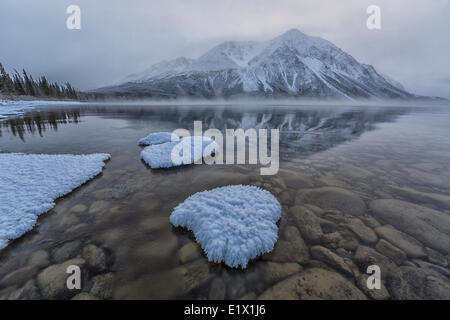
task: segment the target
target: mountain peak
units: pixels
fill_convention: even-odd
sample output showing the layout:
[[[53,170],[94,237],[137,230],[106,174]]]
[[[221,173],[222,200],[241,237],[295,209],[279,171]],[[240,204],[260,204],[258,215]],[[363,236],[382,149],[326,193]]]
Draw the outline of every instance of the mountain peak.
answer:
[[[307,35],[303,33],[299,30],[294,28],[292,29],[291,29],[282,34],[280,37],[285,38],[292,38],[303,37]]]

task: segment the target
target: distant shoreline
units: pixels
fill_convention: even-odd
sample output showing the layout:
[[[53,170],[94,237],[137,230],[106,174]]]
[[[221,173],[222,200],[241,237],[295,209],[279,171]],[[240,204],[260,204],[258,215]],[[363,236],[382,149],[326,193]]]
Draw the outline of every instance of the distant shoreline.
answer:
[[[27,95],[13,95],[0,93],[0,101],[80,101],[82,100],[77,100],[64,98],[46,97],[38,97]]]
[[[84,102],[73,100],[64,100],[36,99],[20,100],[16,100],[4,99],[4,96],[0,96],[0,121],[8,119],[8,118],[22,116],[26,112],[42,106],[61,105],[78,105]]]
[[[313,99],[309,98],[293,97],[282,99],[271,98],[261,99],[254,97],[246,97],[222,99],[220,98],[209,99],[183,98],[164,99],[148,98],[116,98],[106,97],[102,99],[78,99],[78,100],[63,98],[60,99],[52,97],[37,97],[26,95],[7,95],[0,92],[0,119],[3,118],[1,111],[2,107],[13,105],[19,107],[24,106],[28,108],[27,104],[32,104],[34,109],[34,107],[40,105],[60,103],[64,104],[101,103],[111,105],[120,105],[124,104],[135,105],[143,105],[166,106],[171,105],[184,106],[211,106],[215,105],[220,106],[243,105],[252,106],[256,104],[263,106],[277,105],[282,106],[309,106],[313,105],[322,106],[390,106],[394,107],[407,106],[423,106],[423,103],[433,106],[449,106],[450,101],[444,98],[433,99],[428,97],[424,99],[405,100],[399,99],[386,100],[372,99],[351,100],[337,99]]]

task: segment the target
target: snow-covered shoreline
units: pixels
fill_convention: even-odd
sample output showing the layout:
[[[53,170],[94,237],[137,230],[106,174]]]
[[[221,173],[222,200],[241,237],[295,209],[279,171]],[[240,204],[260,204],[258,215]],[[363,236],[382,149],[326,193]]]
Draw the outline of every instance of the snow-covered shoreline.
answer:
[[[41,106],[64,105],[76,105],[81,104],[84,102],[76,101],[61,101],[39,100],[32,100],[28,101],[22,100],[4,100],[0,99],[0,121],[7,118],[11,116],[18,116],[23,115],[27,111],[32,110],[36,108]]]
[[[111,156],[105,153],[82,155],[73,155],[69,154],[59,155],[10,153],[0,153],[0,203],[0,250],[7,246],[8,242],[19,237],[34,227],[39,215],[46,212],[54,207],[56,199],[70,193],[75,189],[101,173],[106,162]]]

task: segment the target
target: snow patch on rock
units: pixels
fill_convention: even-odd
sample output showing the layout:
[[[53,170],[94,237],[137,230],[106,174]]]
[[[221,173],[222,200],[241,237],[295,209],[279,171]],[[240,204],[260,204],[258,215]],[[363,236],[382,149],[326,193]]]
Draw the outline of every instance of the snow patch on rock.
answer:
[[[138,141],[139,145],[155,145],[164,143],[171,142],[171,138],[172,134],[168,132],[155,132],[157,133],[152,133],[150,134],[146,137],[142,138]]]
[[[231,267],[247,267],[248,261],[264,253],[271,252],[277,240],[278,228],[276,224],[281,215],[281,206],[275,197],[270,192],[254,186],[234,185],[197,193],[191,196],[175,208],[170,217],[170,222],[175,226],[185,227],[192,231],[205,252],[209,260],[219,263],[223,261],[227,265]]]
[[[194,136],[192,137],[185,137],[177,141],[173,141],[165,143],[151,145],[145,148],[141,153],[141,157],[152,169],[161,168],[167,168],[184,165],[192,164],[215,153],[218,149],[218,145],[212,139],[199,136]],[[190,152],[183,153],[184,150],[190,150]]]

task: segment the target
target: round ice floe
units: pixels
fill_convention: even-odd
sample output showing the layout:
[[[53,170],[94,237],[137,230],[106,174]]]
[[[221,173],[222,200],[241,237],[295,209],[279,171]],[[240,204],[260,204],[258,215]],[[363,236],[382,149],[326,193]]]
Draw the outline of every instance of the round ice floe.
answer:
[[[155,145],[164,143],[171,142],[171,138],[172,134],[168,132],[155,132],[157,133],[152,133],[150,134],[146,137],[142,138],[138,141],[139,145]]]
[[[209,260],[219,263],[223,261],[230,267],[247,266],[248,261],[264,253],[272,251],[277,240],[278,228],[276,224],[281,215],[281,206],[275,197],[269,192],[254,186],[235,185],[223,187],[197,193],[191,196],[175,208],[170,217],[171,223],[175,226],[186,227],[193,232],[196,238],[206,253]]]

